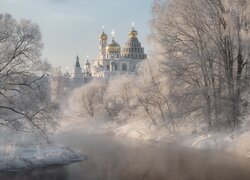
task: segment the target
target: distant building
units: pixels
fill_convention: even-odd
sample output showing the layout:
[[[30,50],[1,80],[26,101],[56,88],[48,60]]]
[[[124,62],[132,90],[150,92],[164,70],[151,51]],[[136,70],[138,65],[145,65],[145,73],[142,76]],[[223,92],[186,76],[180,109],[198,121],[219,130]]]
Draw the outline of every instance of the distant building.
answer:
[[[107,45],[108,37],[104,32],[104,30],[102,33],[99,37],[100,43],[99,56],[94,60],[93,61],[92,76],[94,77],[98,77],[109,78],[114,76],[118,74],[131,74],[135,73],[137,65],[145,59],[147,58],[147,56],[144,52],[144,49],[139,41],[137,37],[138,32],[134,29],[134,25],[129,33],[129,38],[124,47],[122,49],[120,46],[115,40],[115,34],[116,33],[112,32],[112,38],[111,42]]]
[[[137,37],[138,33],[135,29],[133,24],[132,28],[128,35],[129,35],[128,40],[123,48],[115,41],[115,33],[116,32],[112,31],[112,38],[110,43],[108,43],[108,37],[103,30],[99,37],[99,43],[100,41],[99,49],[99,53],[96,59],[94,59],[90,62],[88,58],[82,69],[79,58],[77,55],[75,66],[71,75],[70,75],[73,80],[75,85],[77,86],[81,84],[89,81],[94,78],[110,78],[116,75],[121,74],[133,74],[135,73],[139,63],[146,59],[147,57],[141,44]],[[65,76],[69,77],[68,71]]]

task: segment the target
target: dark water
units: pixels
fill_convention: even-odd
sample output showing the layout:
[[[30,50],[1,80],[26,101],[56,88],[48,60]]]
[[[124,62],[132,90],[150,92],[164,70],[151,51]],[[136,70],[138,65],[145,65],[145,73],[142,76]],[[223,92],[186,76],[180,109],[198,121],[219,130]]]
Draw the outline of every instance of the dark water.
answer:
[[[62,143],[70,145],[74,149],[80,150],[88,156],[89,160],[62,167],[52,167],[44,169],[38,169],[30,171],[17,173],[0,173],[0,180],[7,180],[11,179],[16,180],[99,180],[170,180],[250,180],[250,160],[233,157],[233,156],[219,152],[203,151],[198,151],[187,149],[179,148],[173,145],[168,144],[156,145],[145,145],[132,142],[127,142],[122,139],[114,139],[110,137],[86,136],[78,134],[65,134],[58,140]]]

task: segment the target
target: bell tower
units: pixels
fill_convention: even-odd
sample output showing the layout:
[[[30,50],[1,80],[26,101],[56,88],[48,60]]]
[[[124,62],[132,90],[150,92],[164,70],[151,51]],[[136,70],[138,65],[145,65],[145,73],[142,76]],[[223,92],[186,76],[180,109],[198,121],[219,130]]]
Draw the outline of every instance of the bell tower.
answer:
[[[104,25],[102,28],[103,30],[99,37],[100,45],[99,47],[100,53],[99,57],[102,59],[105,59],[106,57],[106,49],[105,51],[107,44],[108,37],[104,32]]]
[[[132,23],[132,28],[128,35],[129,35],[129,38],[122,50],[122,56],[126,58],[141,60],[143,60],[147,58],[147,56],[144,52],[144,48],[142,47],[140,42],[139,41],[137,37],[138,33],[135,29],[134,23]]]

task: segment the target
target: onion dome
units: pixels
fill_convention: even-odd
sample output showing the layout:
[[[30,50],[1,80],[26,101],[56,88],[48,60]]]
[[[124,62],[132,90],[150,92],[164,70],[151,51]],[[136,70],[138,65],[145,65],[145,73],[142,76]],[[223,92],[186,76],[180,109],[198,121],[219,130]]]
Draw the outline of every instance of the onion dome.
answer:
[[[114,40],[115,33],[116,32],[112,31],[112,42],[106,46],[106,51],[109,52],[120,52],[121,50],[121,48],[119,44]]]
[[[136,38],[138,34],[139,33],[135,30],[134,25],[134,23],[132,23],[132,29],[129,33],[129,37],[132,38]]]
[[[99,35],[99,38],[102,40],[107,40],[108,37],[104,32],[103,30],[102,34]]]
[[[133,27],[132,29],[129,33],[129,37],[132,38],[136,38],[138,33]]]
[[[114,51],[117,52],[121,50],[121,49],[120,45],[116,42],[115,42],[114,38],[111,43],[107,45],[106,50],[109,52],[113,51],[112,52]]]
[[[104,27],[103,25],[102,30],[103,30],[101,34],[99,36],[100,39],[103,40],[107,40],[108,36],[104,33]]]

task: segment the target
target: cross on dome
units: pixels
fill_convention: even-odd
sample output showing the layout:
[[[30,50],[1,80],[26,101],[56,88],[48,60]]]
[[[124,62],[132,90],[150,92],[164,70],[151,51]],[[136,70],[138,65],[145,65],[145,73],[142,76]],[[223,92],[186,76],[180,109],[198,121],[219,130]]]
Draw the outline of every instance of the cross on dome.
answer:
[[[115,31],[113,29],[111,33],[113,38],[114,36],[115,38]]]
[[[115,36],[115,31],[113,29],[111,33],[113,40]]]

